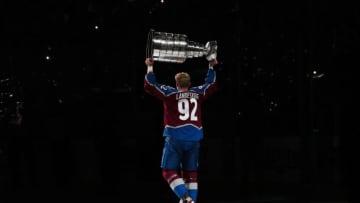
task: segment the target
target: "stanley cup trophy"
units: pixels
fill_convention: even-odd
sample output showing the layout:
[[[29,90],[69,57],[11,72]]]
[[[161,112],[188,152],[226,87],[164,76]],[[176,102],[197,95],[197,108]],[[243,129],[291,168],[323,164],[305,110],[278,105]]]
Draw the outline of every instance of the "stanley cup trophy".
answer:
[[[146,50],[146,58],[153,58],[154,61],[158,61],[174,63],[183,63],[188,58],[206,57],[209,62],[217,57],[217,41],[208,41],[205,45],[189,40],[185,34],[178,34],[162,32],[158,32],[152,29],[149,32],[147,41]]]

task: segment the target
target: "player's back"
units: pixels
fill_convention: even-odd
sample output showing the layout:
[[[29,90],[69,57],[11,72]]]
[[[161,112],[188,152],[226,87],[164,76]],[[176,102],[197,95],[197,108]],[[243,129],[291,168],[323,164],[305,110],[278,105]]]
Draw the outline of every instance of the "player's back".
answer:
[[[163,100],[164,112],[165,136],[175,136],[180,139],[191,140],[197,140],[202,138],[202,123],[201,104],[203,100],[203,96],[200,92],[196,92],[195,90],[184,91],[174,90],[172,93],[167,95]]]

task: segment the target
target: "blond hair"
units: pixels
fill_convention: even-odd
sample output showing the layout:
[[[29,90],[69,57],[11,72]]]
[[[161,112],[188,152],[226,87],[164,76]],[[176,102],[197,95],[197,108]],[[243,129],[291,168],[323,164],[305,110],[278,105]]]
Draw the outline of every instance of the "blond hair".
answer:
[[[175,75],[175,77],[176,85],[180,88],[189,88],[191,84],[191,79],[189,74],[185,72],[180,72]]]

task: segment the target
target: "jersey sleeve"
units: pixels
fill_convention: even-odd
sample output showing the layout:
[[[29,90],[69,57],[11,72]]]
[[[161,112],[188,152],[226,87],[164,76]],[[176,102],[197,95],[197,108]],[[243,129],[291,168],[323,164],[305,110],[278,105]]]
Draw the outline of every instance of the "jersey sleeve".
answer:
[[[204,95],[204,100],[205,100],[210,96],[215,93],[218,89],[218,87],[216,77],[216,72],[213,68],[209,68],[206,75],[205,79],[205,83],[196,87],[192,88],[195,91]]]
[[[161,100],[162,100],[169,94],[175,91],[173,87],[158,83],[156,79],[156,77],[154,73],[148,73],[145,75],[144,82],[144,89],[148,94],[152,95]]]

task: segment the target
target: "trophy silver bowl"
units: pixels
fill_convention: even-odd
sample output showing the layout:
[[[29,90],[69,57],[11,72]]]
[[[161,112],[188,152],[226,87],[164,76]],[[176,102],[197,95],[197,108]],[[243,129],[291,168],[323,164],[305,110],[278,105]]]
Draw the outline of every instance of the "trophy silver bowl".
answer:
[[[187,35],[183,34],[179,34],[163,32],[159,32],[151,29],[148,34],[146,49],[146,58],[153,58],[154,61],[158,61],[174,63],[183,63],[188,58],[192,58],[205,57],[209,61],[217,57],[217,41],[208,41],[205,45],[200,43],[188,40]]]

